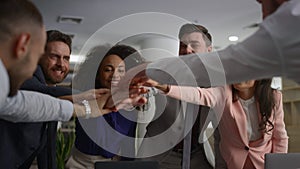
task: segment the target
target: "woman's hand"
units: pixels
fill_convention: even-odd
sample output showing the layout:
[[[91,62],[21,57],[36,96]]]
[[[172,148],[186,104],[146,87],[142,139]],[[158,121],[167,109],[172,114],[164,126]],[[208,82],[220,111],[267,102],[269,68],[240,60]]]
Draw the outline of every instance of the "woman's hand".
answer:
[[[73,102],[76,103],[80,103],[84,100],[90,100],[97,99],[108,93],[110,93],[110,90],[108,89],[103,88],[101,89],[91,89],[86,91],[79,94],[73,95]]]
[[[147,99],[142,95],[148,92],[148,90],[144,88],[132,88],[128,90],[130,91],[118,90],[120,89],[115,89],[112,95],[108,100],[105,106],[105,108],[112,109],[110,110],[116,111],[121,109],[128,110],[132,110],[133,107],[140,106],[146,103],[147,101]]]

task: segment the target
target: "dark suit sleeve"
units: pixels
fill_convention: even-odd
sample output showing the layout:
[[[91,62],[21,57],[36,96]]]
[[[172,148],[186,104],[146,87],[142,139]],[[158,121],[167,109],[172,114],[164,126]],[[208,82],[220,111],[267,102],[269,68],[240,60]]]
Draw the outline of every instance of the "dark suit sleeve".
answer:
[[[42,169],[47,168],[55,169],[57,168],[56,159],[56,139],[57,123],[58,122],[55,121],[51,122],[45,122],[47,123],[47,127],[46,131],[47,133],[47,138],[45,142],[40,144],[42,144],[41,150],[37,155],[38,167]],[[35,91],[46,94],[56,97],[68,95],[72,95],[72,89],[63,87],[53,86],[47,86],[45,80],[44,75],[40,66],[38,66],[38,67],[34,74],[32,78],[24,82],[24,83],[21,87],[22,90],[26,90]]]
[[[32,78],[24,82],[22,86],[21,87],[22,90],[26,90],[35,91],[53,96],[54,97],[56,97],[68,95],[72,95],[72,89],[64,87],[54,86],[47,86],[45,80],[43,73],[40,67],[38,65],[38,67],[34,74]]]

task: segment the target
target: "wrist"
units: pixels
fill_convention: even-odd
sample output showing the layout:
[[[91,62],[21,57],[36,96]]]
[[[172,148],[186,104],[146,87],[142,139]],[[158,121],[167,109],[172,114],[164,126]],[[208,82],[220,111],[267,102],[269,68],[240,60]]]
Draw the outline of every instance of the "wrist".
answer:
[[[89,102],[87,100],[84,100],[80,103],[82,103],[85,109],[85,117],[86,119],[90,118],[91,112],[91,108]]]
[[[160,90],[165,93],[168,93],[170,89],[170,85],[164,84],[158,84],[155,86],[154,87]]]
[[[74,106],[74,107],[73,116],[74,117],[83,117],[85,114],[85,107],[81,104],[76,103],[72,105]]]

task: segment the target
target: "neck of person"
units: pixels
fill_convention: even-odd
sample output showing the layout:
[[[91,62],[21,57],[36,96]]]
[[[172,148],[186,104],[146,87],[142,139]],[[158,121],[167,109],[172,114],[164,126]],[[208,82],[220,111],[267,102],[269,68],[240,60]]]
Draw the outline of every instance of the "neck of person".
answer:
[[[240,91],[238,91],[238,95],[241,99],[246,100],[247,100],[253,97],[254,95],[254,87],[252,88],[250,88],[246,90]]]

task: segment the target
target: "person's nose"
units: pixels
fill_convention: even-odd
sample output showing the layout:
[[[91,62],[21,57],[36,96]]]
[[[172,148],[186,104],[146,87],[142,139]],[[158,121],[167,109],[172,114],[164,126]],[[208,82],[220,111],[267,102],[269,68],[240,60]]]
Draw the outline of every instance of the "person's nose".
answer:
[[[56,64],[56,65],[61,66],[63,65],[63,61],[64,62],[62,57],[58,58],[57,57]]]
[[[186,54],[190,54],[194,53],[194,52],[191,46],[190,45],[190,44],[186,46]]]
[[[121,73],[119,71],[115,70],[112,75],[112,78],[115,79],[119,79],[121,77]]]

